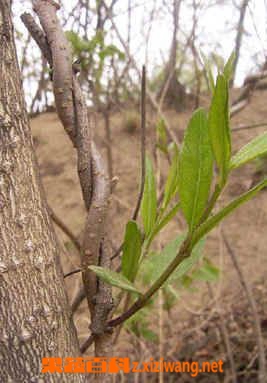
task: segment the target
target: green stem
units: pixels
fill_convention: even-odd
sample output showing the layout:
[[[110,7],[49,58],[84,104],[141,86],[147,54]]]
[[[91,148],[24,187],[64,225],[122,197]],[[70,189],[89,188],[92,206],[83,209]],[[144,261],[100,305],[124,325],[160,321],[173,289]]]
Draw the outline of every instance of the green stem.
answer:
[[[208,218],[214,207],[214,206],[218,199],[224,186],[225,185],[221,185],[217,184],[213,193],[203,214],[200,220],[199,225],[201,224]]]
[[[182,261],[186,258],[190,256],[191,252],[191,243],[188,237],[183,243],[178,253],[173,261],[169,265],[158,279],[154,283],[145,294],[140,297],[128,310],[121,315],[114,319],[108,322],[108,327],[113,327],[117,326],[121,324],[132,316],[146,305],[151,297],[155,294],[165,282]]]

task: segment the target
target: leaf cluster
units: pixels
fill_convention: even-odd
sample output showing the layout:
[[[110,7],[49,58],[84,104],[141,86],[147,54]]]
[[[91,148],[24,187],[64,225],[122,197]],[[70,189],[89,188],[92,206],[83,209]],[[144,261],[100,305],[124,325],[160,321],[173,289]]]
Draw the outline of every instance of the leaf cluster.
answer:
[[[175,288],[179,285],[189,288],[194,280],[207,281],[217,280],[219,276],[219,270],[208,258],[203,256],[203,250],[204,239],[209,232],[238,207],[253,197],[263,188],[267,185],[267,178],[263,179],[259,184],[234,199],[218,210],[216,204],[232,172],[254,159],[267,153],[267,133],[258,136],[233,155],[229,113],[229,82],[231,77],[234,55],[231,55],[226,64],[218,74],[215,82],[210,71],[209,75],[212,92],[212,98],[208,112],[201,108],[194,112],[187,126],[182,145],[180,149],[175,145],[169,146],[163,120],[158,123],[157,130],[158,140],[157,147],[170,158],[170,166],[161,201],[158,201],[156,180],[152,162],[147,156],[146,161],[146,174],[144,190],[141,207],[142,225],[134,221],[127,222],[125,232],[122,259],[121,273],[116,273],[101,268],[91,267],[101,279],[121,289],[140,294],[140,299],[147,302],[143,297],[150,296],[149,290],[144,295],[140,292],[143,285],[150,285],[154,292],[162,287],[166,296],[175,296],[176,292]],[[188,228],[186,233],[180,234],[170,242],[160,251],[151,250],[155,238],[162,229],[179,213],[182,213]],[[170,268],[170,273],[164,273]]]

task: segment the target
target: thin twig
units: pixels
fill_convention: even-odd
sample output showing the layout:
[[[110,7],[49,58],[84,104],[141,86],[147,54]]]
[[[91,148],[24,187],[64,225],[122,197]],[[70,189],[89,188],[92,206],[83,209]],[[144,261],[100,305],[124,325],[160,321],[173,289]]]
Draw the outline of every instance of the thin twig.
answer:
[[[247,84],[254,83],[256,81],[258,81],[266,78],[267,76],[267,70],[263,70],[259,73],[254,74],[247,76],[249,77],[246,77],[244,81],[244,85],[249,85]]]
[[[146,172],[146,163],[145,165],[146,157],[146,69],[144,65],[142,68],[142,73],[141,96],[141,182],[140,189],[136,206],[133,214],[132,219],[135,220],[137,219],[140,208],[143,195],[145,182]]]
[[[27,13],[25,13],[21,15],[21,19],[28,30],[31,36],[35,41],[39,47],[43,55],[46,58],[51,68],[53,64],[52,61],[52,56],[50,48],[47,42],[46,37],[44,33],[37,23],[35,21],[31,14]]]
[[[260,321],[255,300],[249,284],[246,279],[240,266],[238,259],[225,234],[222,229],[222,237],[223,239],[235,269],[239,278],[240,282],[247,297],[248,302],[250,306],[254,319],[254,324],[258,349],[259,356],[259,360],[258,383],[264,383],[266,376],[266,366],[265,353],[262,333],[261,328]]]
[[[72,315],[74,314],[82,302],[86,297],[84,286],[82,285],[79,289],[77,293],[73,299],[72,303],[71,304],[71,309]]]
[[[128,58],[131,62],[133,67],[136,71],[140,79],[142,78],[142,75],[140,70],[135,60],[132,56],[126,43],[120,33],[115,22],[114,21],[113,16],[105,2],[104,0],[103,2],[104,8],[106,9],[107,15],[111,23],[113,28],[117,35],[119,40],[123,47]],[[170,139],[179,147],[179,144],[178,139],[172,130],[166,118],[163,113],[160,109],[158,104],[153,94],[148,90],[147,91],[147,95],[153,108],[157,111],[160,117],[164,120],[167,133],[168,133]]]
[[[143,195],[145,182],[146,172],[146,163],[145,165],[146,157],[146,69],[144,65],[142,68],[141,92],[141,184],[136,206],[134,212],[132,216],[132,221],[137,219],[140,208]],[[121,252],[123,248],[123,242],[112,256],[110,260],[114,260]]]
[[[259,81],[263,79],[267,76],[267,71],[262,71],[262,72],[252,75],[249,76],[245,79],[243,87],[241,92],[239,96],[233,103],[230,111],[230,115],[231,117],[238,113],[247,106],[250,101],[252,95]]]
[[[80,267],[79,269],[73,270],[65,274],[64,273],[64,278],[66,278],[75,274],[82,272],[82,270]]]
[[[227,354],[230,365],[232,378],[232,383],[237,383],[237,379],[236,370],[233,354],[231,345],[230,340],[229,333],[226,326],[224,317],[221,312],[221,308],[219,306],[219,302],[220,301],[216,300],[216,310],[218,314],[220,319],[218,323],[219,328],[223,339],[224,341]],[[211,283],[207,282],[208,289],[211,299],[214,299],[215,294],[214,293]]]
[[[79,253],[81,250],[81,246],[79,241],[75,235],[73,233],[67,226],[56,214],[50,206],[49,208],[49,212],[50,216],[54,222],[70,239],[78,251]]]
[[[231,118],[235,115],[242,111],[249,103],[249,98],[244,98],[246,99],[243,99],[237,103],[232,105],[230,109],[230,116]]]
[[[128,292],[125,297],[124,302],[123,309],[122,307],[122,312],[124,312],[128,309],[130,302],[130,300],[131,296],[129,292]],[[124,324],[120,324],[117,328],[117,330],[113,340],[113,341],[114,346],[117,342],[121,332],[122,328],[122,325]],[[120,303],[119,301],[118,303]]]
[[[111,259],[112,260],[113,260],[117,257],[118,257],[121,252],[123,248],[123,243],[122,243],[112,256]]]
[[[94,335],[90,335],[90,337],[84,342],[80,348],[81,353],[84,354],[90,346],[94,343],[95,339],[95,336]]]
[[[110,124],[110,117],[109,112],[110,114],[109,108],[108,108],[103,111],[104,121],[104,123],[106,139],[105,141],[106,145],[107,153],[108,171],[109,175],[109,179],[112,180],[113,176],[113,164],[112,145],[111,133]]]
[[[25,68],[26,67],[28,63],[27,62],[27,51],[31,40],[31,36],[29,32],[25,43],[24,44],[21,56],[20,69],[23,76]]]
[[[231,130],[233,131],[237,131],[253,129],[255,128],[267,126],[267,122],[261,122],[263,123],[258,123],[243,125],[237,126],[239,127],[235,127]]]

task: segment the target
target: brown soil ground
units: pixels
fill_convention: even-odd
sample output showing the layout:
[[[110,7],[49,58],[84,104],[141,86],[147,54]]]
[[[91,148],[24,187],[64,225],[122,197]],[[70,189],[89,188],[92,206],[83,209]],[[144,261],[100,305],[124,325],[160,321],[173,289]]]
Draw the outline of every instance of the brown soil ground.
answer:
[[[246,297],[230,258],[222,240],[222,228],[238,259],[246,279],[253,289],[258,304],[265,337],[265,347],[267,343],[267,303],[266,299],[267,245],[266,235],[267,223],[267,193],[265,189],[252,200],[232,214],[221,226],[209,235],[204,251],[222,271],[220,281],[212,284],[218,311],[211,299],[206,285],[202,282],[197,283],[195,292],[181,291],[179,300],[169,314],[165,312],[162,343],[164,357],[175,360],[215,360],[221,358],[226,361],[226,371],[222,378],[215,374],[193,378],[186,374],[179,378],[181,382],[230,382],[230,372],[229,361],[220,332],[221,319],[217,316],[219,311],[226,322],[238,375],[238,382],[256,382],[257,352],[253,318],[250,314]],[[49,205],[78,237],[83,229],[85,214],[76,169],[76,154],[55,113],[46,113],[32,119],[31,123],[41,174]],[[121,242],[126,222],[132,214],[139,188],[140,150],[139,128],[129,134],[124,123],[130,110],[113,113],[111,119],[113,162],[114,175],[118,176],[119,181],[114,191],[111,217],[113,245],[115,249]],[[115,351],[127,354],[135,360],[159,356],[158,345],[138,338],[123,331]],[[266,91],[258,91],[253,94],[250,104],[232,120],[232,127],[267,121]],[[220,201],[222,205],[247,190],[254,178],[255,164],[250,164],[233,173],[229,184]],[[56,227],[62,248],[62,261],[64,273],[79,267],[79,258],[68,238]],[[166,110],[165,114],[173,130],[181,141],[191,110],[178,114],[173,111]],[[232,133],[233,141],[233,151],[235,151],[255,136],[265,131],[266,127],[253,128]],[[88,335],[88,316],[84,303],[75,318],[81,343]],[[104,126],[102,118],[96,114],[95,139],[102,153],[106,155]],[[170,224],[159,238],[163,244],[185,228],[183,221],[179,220]],[[66,283],[71,300],[80,283],[80,276],[67,277]],[[148,126],[148,149],[151,153],[155,139],[155,125],[151,114]],[[142,374],[138,377],[125,377],[127,382],[157,381],[158,377]],[[151,317],[152,327],[158,331],[158,306]],[[165,374],[165,382],[175,382],[179,379],[171,374]],[[162,159],[162,175],[166,174],[167,163]],[[203,105],[207,104],[207,98],[203,97]]]

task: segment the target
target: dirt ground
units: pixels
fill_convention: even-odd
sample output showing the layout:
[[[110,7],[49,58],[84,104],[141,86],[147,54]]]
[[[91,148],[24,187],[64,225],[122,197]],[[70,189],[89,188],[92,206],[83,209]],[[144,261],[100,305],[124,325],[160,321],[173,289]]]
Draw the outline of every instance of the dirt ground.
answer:
[[[164,357],[168,356],[175,359],[218,359],[222,357],[226,362],[227,370],[222,381],[219,377],[204,376],[196,378],[184,377],[178,382],[211,382],[230,381],[230,372],[229,361],[222,345],[223,340],[218,334],[218,325],[221,321],[217,312],[221,312],[227,324],[234,357],[239,373],[237,382],[256,382],[257,354],[253,319],[250,315],[244,290],[241,285],[222,239],[222,229],[238,259],[243,272],[256,297],[263,328],[265,345],[267,349],[267,302],[266,298],[267,246],[266,232],[267,226],[267,191],[264,190],[255,198],[232,214],[221,226],[209,235],[204,252],[221,270],[220,282],[212,283],[214,298],[210,297],[207,287],[203,282],[197,283],[195,292],[180,291],[180,297],[171,313],[164,313],[163,338]],[[81,234],[85,218],[85,214],[76,169],[76,154],[55,113],[44,113],[31,120],[31,123],[40,170],[49,205],[77,236]],[[113,195],[111,220],[114,249],[120,245],[124,232],[124,227],[132,213],[139,189],[140,149],[139,128],[129,134],[125,126],[125,119],[129,110],[113,113],[111,121],[114,176],[118,176],[119,180]],[[247,107],[232,120],[232,128],[245,124],[250,124],[267,121],[266,91],[256,91]],[[247,190],[253,180],[256,167],[254,163],[233,172],[229,185],[220,201],[220,206]],[[115,351],[148,358],[158,355],[158,345],[136,339],[129,342],[132,336],[123,331]],[[62,248],[62,261],[65,273],[79,267],[79,259],[68,238],[56,227]],[[178,114],[168,109],[165,114],[173,130],[180,141],[192,110]],[[232,132],[233,152],[265,130],[267,126]],[[75,317],[81,343],[88,335],[89,320],[84,304]],[[92,119],[95,123],[95,139],[102,153],[106,155],[105,137],[103,119],[95,114]],[[162,244],[173,238],[185,228],[184,222],[180,220],[169,225],[161,236]],[[67,277],[66,284],[71,300],[80,283],[80,276]],[[152,150],[155,139],[155,126],[151,114],[148,126],[148,149],[152,155]],[[158,315],[153,315],[151,327],[158,328]],[[193,347],[190,352],[190,343],[197,344],[204,337],[206,342],[200,344],[200,348]],[[138,382],[157,381],[140,375]],[[166,174],[167,164],[162,159],[162,175]],[[166,382],[176,382],[175,378],[166,374]],[[218,311],[208,308],[216,301]],[[207,105],[207,98],[203,96],[202,104]],[[128,382],[134,381],[134,377],[129,377]],[[246,342],[250,342],[250,350]]]

